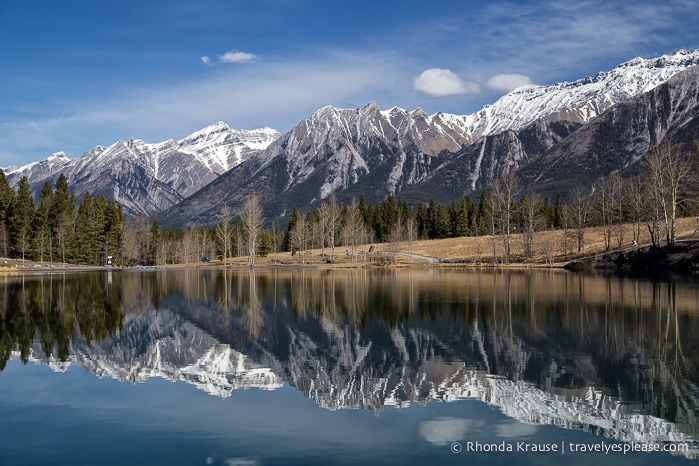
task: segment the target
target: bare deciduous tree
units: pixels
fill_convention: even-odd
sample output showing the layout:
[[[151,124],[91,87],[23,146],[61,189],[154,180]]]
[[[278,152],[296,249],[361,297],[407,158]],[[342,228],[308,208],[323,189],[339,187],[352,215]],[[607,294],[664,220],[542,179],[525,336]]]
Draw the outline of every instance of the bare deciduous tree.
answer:
[[[337,196],[333,193],[330,197],[328,224],[328,229],[327,229],[329,244],[331,248],[331,260],[334,261],[334,256],[336,241],[336,236],[339,230],[341,215],[341,209],[337,201]]]
[[[240,215],[244,230],[248,252],[248,265],[254,265],[255,257],[257,250],[257,243],[262,229],[263,223],[262,207],[257,193],[253,192],[247,196],[247,197]]]
[[[232,248],[232,243],[233,229],[230,222],[230,211],[226,203],[224,203],[221,210],[221,219],[215,226],[215,231],[217,248],[223,257],[224,266],[227,266],[227,258],[231,256]]]
[[[666,242],[671,245],[676,243],[676,221],[679,204],[681,188],[693,172],[690,160],[681,153],[679,146],[664,142],[646,156],[644,160],[644,168],[648,179],[653,201],[656,205],[655,209],[659,212],[664,223]]]
[[[520,213],[522,220],[523,229],[522,234],[525,259],[530,261],[534,256],[534,241],[536,233],[542,229],[546,223],[545,217],[542,213],[543,199],[537,192],[532,192],[523,198],[520,207]]]
[[[574,230],[577,244],[577,252],[579,253],[584,252],[585,246],[585,233],[588,223],[588,219],[590,208],[590,195],[580,187],[575,187],[571,193],[571,199],[572,203],[567,213],[569,216],[569,223]]]
[[[356,262],[357,247],[364,242],[363,241],[365,226],[361,210],[355,198],[353,198],[347,212],[347,216],[345,224],[343,228],[343,235],[346,239],[346,243],[351,247],[351,258],[352,262]]]
[[[629,207],[629,210],[633,224],[633,239],[636,243],[640,242],[640,235],[641,223],[646,205],[646,198],[642,181],[640,176],[638,176],[626,181],[624,188],[626,203]]]
[[[493,203],[497,204],[500,221],[500,227],[503,234],[504,246],[504,263],[509,263],[511,254],[511,236],[513,217],[515,210],[515,200],[520,192],[520,182],[517,176],[513,172],[509,172],[493,182]]]
[[[305,264],[305,256],[307,240],[307,223],[304,215],[300,215],[298,219],[290,233],[291,239],[291,246],[292,252],[297,251],[301,258],[301,262]]]

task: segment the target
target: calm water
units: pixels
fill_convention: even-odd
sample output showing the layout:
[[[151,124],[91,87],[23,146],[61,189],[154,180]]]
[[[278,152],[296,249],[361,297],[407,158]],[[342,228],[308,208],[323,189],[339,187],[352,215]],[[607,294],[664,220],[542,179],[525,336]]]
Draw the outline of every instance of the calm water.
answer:
[[[0,464],[203,464],[226,465],[301,464],[691,464],[699,458],[699,284],[695,279],[656,280],[536,271],[269,271],[191,270],[135,271],[0,277]]]

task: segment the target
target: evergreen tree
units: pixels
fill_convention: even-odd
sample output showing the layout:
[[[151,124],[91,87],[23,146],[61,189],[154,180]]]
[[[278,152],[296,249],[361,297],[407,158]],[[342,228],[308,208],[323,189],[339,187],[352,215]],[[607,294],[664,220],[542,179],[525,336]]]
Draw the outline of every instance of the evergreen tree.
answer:
[[[258,256],[262,257],[266,257],[270,252],[272,248],[272,233],[266,230],[262,230],[259,236],[259,240],[257,246],[257,252]]]
[[[95,255],[95,232],[93,227],[92,197],[88,191],[84,196],[78,207],[75,230],[75,240],[76,262],[83,264],[91,264]]]
[[[106,263],[106,255],[113,255],[104,253],[108,250],[107,243],[108,239],[106,229],[106,218],[107,202],[103,195],[94,195],[92,205],[92,213],[91,226],[93,231],[93,235],[91,247],[93,256],[91,262],[97,265]]]
[[[453,232],[454,236],[459,237],[468,236],[470,233],[471,217],[473,216],[475,208],[473,201],[470,196],[464,195],[458,207],[456,215],[456,219]]]
[[[0,224],[8,221],[8,212],[10,207],[13,202],[15,195],[15,191],[11,187],[2,169],[0,169]]]
[[[16,252],[22,256],[22,260],[25,260],[26,253],[30,251],[33,237],[33,225],[35,205],[30,189],[27,177],[23,176],[20,181],[17,193],[13,203],[10,208],[10,217],[9,221],[11,241]]]
[[[419,201],[417,211],[416,217],[417,225],[417,230],[419,238],[423,239],[427,239],[429,236],[429,221],[427,207],[422,201]]]
[[[300,217],[300,214],[296,206],[294,206],[292,211],[282,243],[282,250],[292,252],[292,232]]]
[[[367,225],[372,225],[374,217],[374,210],[371,205],[368,204],[364,193],[361,193],[359,203],[359,208],[362,214],[363,222]]]
[[[56,192],[49,218],[52,232],[54,236],[54,245],[63,262],[65,262],[70,255],[73,248],[73,244],[75,200],[75,196],[69,192],[69,186],[66,177],[61,173],[55,183]]]
[[[477,231],[477,235],[488,235],[491,231],[491,206],[492,202],[485,188],[483,188],[480,195],[475,217],[475,226]]]
[[[373,223],[377,241],[382,242],[387,241],[396,224],[398,216],[398,205],[394,194],[389,194],[386,199],[379,203],[376,209]]]
[[[14,201],[15,193],[11,187],[2,169],[0,169],[0,254],[3,257],[7,257],[9,253],[11,244],[9,226],[9,211],[10,207]]]
[[[122,205],[110,199],[106,204],[104,226],[104,246],[103,256],[113,256],[118,262],[122,262],[123,234],[125,227],[125,220]],[[105,199],[100,196],[98,199]]]
[[[561,228],[563,225],[563,218],[565,206],[562,201],[562,197],[560,191],[556,196],[556,200],[553,209],[554,214],[553,217],[553,227],[557,229]]]
[[[52,238],[50,222],[50,214],[53,207],[54,199],[54,195],[52,186],[48,180],[42,186],[34,219],[34,244],[35,256],[41,261],[45,261],[45,254],[48,253],[50,261],[52,259]]]
[[[147,254],[147,263],[151,265],[159,265],[161,257],[160,256],[160,250],[162,239],[162,234],[158,219],[157,218],[153,220],[150,232],[150,242]]]
[[[437,206],[435,213],[434,234],[433,238],[441,239],[449,237],[451,234],[451,227],[450,229],[451,221],[449,211],[449,209],[444,207],[441,204]]]
[[[438,226],[437,227],[438,217],[436,201],[432,198],[431,198],[427,207],[427,239],[433,239],[437,238],[437,234]]]

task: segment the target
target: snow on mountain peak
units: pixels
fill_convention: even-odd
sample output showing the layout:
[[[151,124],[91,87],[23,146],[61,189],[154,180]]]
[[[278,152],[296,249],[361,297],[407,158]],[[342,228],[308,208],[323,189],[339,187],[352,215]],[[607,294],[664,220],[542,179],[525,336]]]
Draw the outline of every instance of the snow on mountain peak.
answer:
[[[69,161],[69,159],[65,152],[61,151],[54,153],[46,159],[47,161],[58,162],[65,162]]]

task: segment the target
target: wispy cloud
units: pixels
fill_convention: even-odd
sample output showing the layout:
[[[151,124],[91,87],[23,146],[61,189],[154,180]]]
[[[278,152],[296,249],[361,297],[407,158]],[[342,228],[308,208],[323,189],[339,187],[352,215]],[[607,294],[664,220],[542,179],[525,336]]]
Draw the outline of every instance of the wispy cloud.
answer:
[[[150,78],[147,85],[105,84],[104,98],[87,100],[80,94],[53,93],[31,112],[23,101],[15,105],[23,111],[0,113],[0,166],[31,161],[62,149],[73,158],[96,144],[106,144],[133,136],[152,141],[181,137],[219,119],[238,129],[271,126],[284,132],[323,105],[358,107],[374,99],[383,107],[396,105],[408,109],[420,106],[428,112],[470,113],[520,85],[535,82],[545,84],[580,78],[604,70],[635,56],[655,56],[682,47],[698,47],[694,25],[699,19],[699,10],[691,0],[621,2],[534,0],[526,2],[486,2],[468,14],[434,15],[382,30],[370,43],[321,47],[316,44],[294,45],[294,52],[278,51],[279,55],[300,57],[296,60],[283,59],[261,45],[254,52],[219,49],[199,57],[203,65],[190,75],[170,74],[160,82]],[[413,30],[430,31],[418,36],[405,33]]]
[[[254,61],[258,59],[258,56],[252,53],[249,53],[236,50],[231,50],[233,51],[228,51],[223,54],[218,56],[219,62],[224,63],[245,63]]]
[[[39,159],[61,149],[74,158],[97,144],[107,145],[122,139],[137,137],[153,142],[182,137],[218,120],[226,121],[232,127],[249,129],[268,126],[285,132],[323,105],[358,107],[375,98],[381,103],[380,95],[385,99],[382,106],[405,100],[399,96],[411,93],[407,69],[397,57],[379,54],[369,57],[362,54],[336,53],[310,60],[271,60],[254,67],[219,68],[218,72],[198,81],[186,81],[175,85],[134,88],[121,92],[118,98],[72,105],[73,113],[62,116],[0,123],[0,140],[7,141],[0,149],[0,161],[27,158],[22,154],[38,154],[26,161]]]

